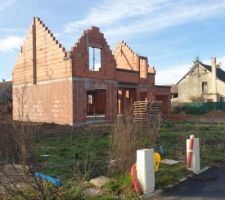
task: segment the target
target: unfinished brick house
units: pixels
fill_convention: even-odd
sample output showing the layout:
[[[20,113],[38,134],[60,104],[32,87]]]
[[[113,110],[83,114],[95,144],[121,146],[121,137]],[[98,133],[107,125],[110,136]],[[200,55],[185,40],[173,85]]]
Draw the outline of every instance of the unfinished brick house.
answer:
[[[148,66],[148,59],[135,53],[127,46],[125,42],[121,42],[112,53],[103,35],[96,26],[85,31],[74,46],[71,51],[67,52],[39,18],[34,18],[31,26],[27,34],[14,68],[13,73],[13,119],[18,120],[22,115],[23,120],[29,120],[37,122],[54,122],[60,124],[68,124],[72,125],[80,123],[88,122],[95,119],[114,120],[118,114],[122,113],[129,108],[133,101],[138,100],[152,100],[159,99],[163,101],[164,108],[163,112],[169,112],[170,108],[170,87],[159,87],[155,86],[155,69]]]

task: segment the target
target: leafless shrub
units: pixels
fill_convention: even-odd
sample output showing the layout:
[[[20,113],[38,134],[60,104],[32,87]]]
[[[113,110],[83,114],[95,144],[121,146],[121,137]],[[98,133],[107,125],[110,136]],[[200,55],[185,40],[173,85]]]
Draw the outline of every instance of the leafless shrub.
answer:
[[[10,101],[6,101],[1,103],[0,104],[0,122],[2,122],[6,121],[11,120],[12,116],[12,102]]]
[[[34,173],[39,171],[40,168],[36,162],[31,143],[32,138],[38,131],[38,127],[35,125],[29,122],[26,110],[26,98],[28,98],[27,88],[24,86],[17,95],[17,105],[16,109],[18,120],[13,122],[11,119],[6,120],[0,124],[0,138],[1,136],[0,145],[0,165],[1,163],[0,172],[0,190],[1,198],[8,199],[37,199],[43,200],[56,198],[59,194],[60,190],[55,190],[54,187],[48,187],[39,177],[35,177]],[[51,198],[47,197],[51,196]]]
[[[19,121],[16,122],[12,122],[2,123],[0,127],[0,137],[2,138],[1,143],[0,151],[1,165],[1,169],[0,186],[4,192],[5,199],[21,198],[22,199],[45,199],[46,194],[50,191],[45,189],[43,181],[35,177],[34,173],[38,171],[39,167],[36,163],[31,144],[31,139],[34,135],[38,129],[32,124]]]
[[[112,134],[111,139],[111,158],[116,161],[113,164],[113,170],[125,171],[130,169],[131,165],[135,163],[136,157],[136,151],[137,149],[146,148],[154,148],[159,138],[159,126],[158,127],[153,126],[153,128],[151,125],[147,126],[141,126],[135,123],[135,121],[132,115],[132,112],[127,112],[121,117],[117,119],[114,125]],[[155,118],[151,118],[156,120],[155,123],[153,122],[150,124],[157,124],[159,125],[158,119],[156,116]]]

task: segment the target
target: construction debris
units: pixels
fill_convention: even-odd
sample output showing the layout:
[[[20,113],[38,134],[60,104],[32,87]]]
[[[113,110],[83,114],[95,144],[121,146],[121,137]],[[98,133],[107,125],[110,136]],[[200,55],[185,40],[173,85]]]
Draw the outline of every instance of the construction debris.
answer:
[[[89,183],[94,185],[96,187],[101,187],[108,183],[109,182],[109,178],[108,178],[104,176],[100,176],[100,177],[92,179],[91,179]]]
[[[173,165],[179,163],[179,161],[177,161],[170,159],[163,159],[163,161],[162,159],[160,163],[169,165]]]

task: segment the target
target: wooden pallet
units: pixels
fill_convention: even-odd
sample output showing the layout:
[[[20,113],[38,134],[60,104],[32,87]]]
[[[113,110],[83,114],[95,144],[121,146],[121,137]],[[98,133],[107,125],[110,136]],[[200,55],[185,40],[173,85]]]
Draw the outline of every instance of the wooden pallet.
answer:
[[[161,101],[135,101],[133,104],[133,114],[134,120],[137,125],[146,126],[150,126],[154,127],[158,125],[154,123],[159,123],[156,121],[160,121],[161,113],[160,107],[161,105]]]

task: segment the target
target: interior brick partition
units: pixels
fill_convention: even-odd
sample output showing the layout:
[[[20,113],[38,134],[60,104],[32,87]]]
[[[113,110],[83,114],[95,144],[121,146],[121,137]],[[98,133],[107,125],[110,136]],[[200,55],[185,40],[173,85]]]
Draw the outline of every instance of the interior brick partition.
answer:
[[[40,19],[35,17],[32,24],[27,33],[20,53],[17,59],[13,72],[13,119],[16,120],[20,119],[38,122],[52,122],[60,124],[72,124],[87,122],[87,92],[99,90],[105,91],[105,120],[114,120],[117,116],[117,97],[119,89],[134,89],[135,94],[132,100],[141,100],[145,98],[148,100],[155,100],[157,96],[164,95],[165,98],[160,99],[166,103],[164,106],[164,111],[169,113],[170,107],[168,101],[170,98],[170,87],[160,88],[155,85],[155,76],[156,72],[154,68],[149,66],[147,57],[141,56],[134,52],[124,41],[120,42],[112,52],[103,35],[97,27],[92,27],[84,32],[69,53],[59,43],[50,31]],[[89,47],[93,47],[101,49],[101,68],[97,71],[91,71],[89,68]]]

